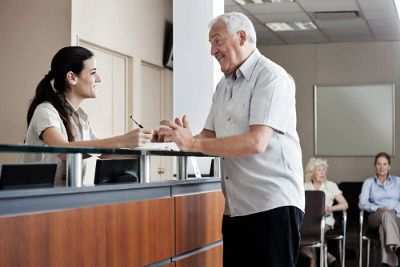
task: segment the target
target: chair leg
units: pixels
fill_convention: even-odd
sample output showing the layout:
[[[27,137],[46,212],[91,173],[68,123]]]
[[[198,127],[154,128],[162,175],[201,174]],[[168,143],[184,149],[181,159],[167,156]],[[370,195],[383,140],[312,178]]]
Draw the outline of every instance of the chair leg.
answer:
[[[363,253],[363,240],[361,235],[360,233],[359,248],[359,267],[362,267]]]
[[[327,267],[328,267],[328,263],[327,259],[328,257],[328,253],[327,244],[325,244],[324,249],[324,266]]]
[[[320,267],[324,267],[324,247],[322,243],[320,247],[319,246],[320,250],[320,256],[319,265]]]
[[[345,239],[342,239],[341,246],[342,246],[341,253],[342,254],[341,257],[341,267],[345,267],[346,253],[346,246]]]
[[[365,267],[370,267],[370,250],[371,242],[369,238],[367,241],[367,257],[366,262],[367,260],[367,266]]]

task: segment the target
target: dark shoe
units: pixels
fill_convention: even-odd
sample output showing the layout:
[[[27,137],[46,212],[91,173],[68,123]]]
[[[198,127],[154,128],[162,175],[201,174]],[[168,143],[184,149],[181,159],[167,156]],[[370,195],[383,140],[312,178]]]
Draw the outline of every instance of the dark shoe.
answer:
[[[400,247],[397,247],[395,250],[395,254],[399,257],[400,257]]]
[[[333,266],[336,261],[336,256],[335,258],[332,254],[328,252],[327,258],[328,266]]]

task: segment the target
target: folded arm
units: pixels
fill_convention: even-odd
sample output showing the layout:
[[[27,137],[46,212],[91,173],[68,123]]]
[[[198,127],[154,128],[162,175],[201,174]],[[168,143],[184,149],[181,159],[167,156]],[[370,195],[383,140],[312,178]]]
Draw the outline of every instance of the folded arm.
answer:
[[[365,210],[369,212],[374,212],[380,207],[370,201],[370,195],[371,185],[372,185],[371,181],[365,181],[362,187],[361,193],[359,197],[359,208],[363,210]]]

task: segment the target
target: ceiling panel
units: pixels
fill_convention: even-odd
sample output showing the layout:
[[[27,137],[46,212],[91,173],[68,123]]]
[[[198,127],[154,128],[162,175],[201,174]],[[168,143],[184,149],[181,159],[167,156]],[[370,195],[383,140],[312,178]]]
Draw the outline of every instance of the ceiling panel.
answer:
[[[235,4],[231,5],[225,5],[224,7],[224,11],[225,13],[230,12],[242,12],[243,14],[244,10],[238,5]]]
[[[277,35],[273,32],[269,30],[266,26],[262,24],[258,21],[253,21],[257,35],[257,41],[258,45],[263,44],[284,44],[284,42],[283,41],[279,39],[278,35]]]
[[[310,19],[306,13],[304,12],[276,12],[278,13],[260,14],[255,14],[254,16],[262,22],[264,23],[269,22],[301,22],[310,21]]]
[[[316,31],[295,31],[279,32],[279,36],[283,39],[289,44],[304,43],[323,43],[327,42],[327,40],[319,31],[315,30]]]
[[[297,0],[297,3],[301,5],[307,12],[326,11],[335,11],[340,10],[342,11],[359,10],[356,0]],[[381,1],[379,0],[374,0],[377,1]]]
[[[377,39],[382,40],[389,40],[387,41],[396,40],[400,40],[400,22],[394,23],[393,24],[393,20],[389,19],[378,19],[376,20],[369,20],[369,25],[374,34]]]
[[[230,5],[234,5],[237,3],[232,0],[224,0],[224,4],[225,6]]]
[[[381,19],[391,17],[397,17],[397,14],[393,0],[359,0],[360,5],[366,19]]]
[[[282,44],[299,42],[300,43],[337,42],[387,41],[390,40],[400,40],[400,21],[394,4],[394,0],[297,0],[293,2],[272,3],[239,5],[233,0],[225,0],[225,12],[242,12],[249,16],[255,25],[260,43]],[[281,32],[275,33],[265,27],[265,23],[270,22],[301,22],[310,21],[310,16],[318,28],[316,31],[298,32]],[[360,11],[360,18],[347,19],[343,16],[339,19],[328,18],[319,20],[314,19],[312,13],[319,11]]]
[[[293,12],[302,12],[302,9],[294,2],[295,3],[289,2],[283,2],[281,3],[273,3],[253,4],[247,4],[243,6],[243,8],[254,14],[268,14],[272,13]]]
[[[270,34],[264,34],[262,31],[260,35],[259,31],[257,34],[257,44],[258,46],[263,45],[279,45],[286,44],[286,43],[277,38]]]
[[[324,20],[316,21],[317,24],[320,30],[325,33],[326,37],[327,35],[331,41],[368,41],[374,39],[370,32],[367,24],[362,18],[356,18],[358,19],[340,20],[328,21]]]

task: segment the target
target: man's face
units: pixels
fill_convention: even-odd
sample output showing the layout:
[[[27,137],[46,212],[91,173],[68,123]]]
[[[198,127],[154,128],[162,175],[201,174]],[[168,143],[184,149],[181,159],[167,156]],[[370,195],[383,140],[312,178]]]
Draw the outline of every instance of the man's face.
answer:
[[[243,32],[234,33],[234,34],[229,33],[227,28],[224,22],[219,21],[214,24],[210,30],[209,35],[209,41],[211,45],[211,55],[214,56],[219,63],[222,72],[226,74],[231,74],[239,67],[242,62],[240,55],[240,51],[244,42],[241,38],[243,37]]]

